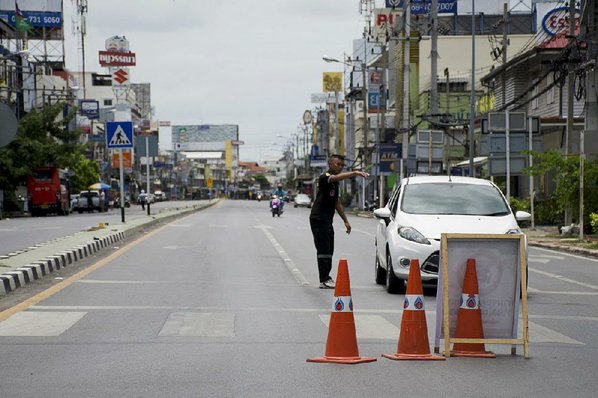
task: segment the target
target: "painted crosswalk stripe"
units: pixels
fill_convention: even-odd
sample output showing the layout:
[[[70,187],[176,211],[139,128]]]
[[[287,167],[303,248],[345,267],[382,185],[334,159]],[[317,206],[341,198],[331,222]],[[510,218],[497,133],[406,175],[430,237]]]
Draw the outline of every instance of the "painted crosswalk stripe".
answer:
[[[185,312],[172,312],[169,316],[163,327],[158,335],[161,337],[170,337],[174,336],[185,337],[235,337],[234,329],[235,317],[234,313],[207,313]]]
[[[558,343],[567,344],[584,345],[584,343],[578,341],[553,330],[532,322],[528,321],[530,341],[532,343]],[[519,323],[519,331],[518,333],[521,337],[522,333],[521,323]]]
[[[47,312],[26,311],[16,313],[0,323],[0,336],[7,337],[45,337],[58,336],[73,326],[87,314],[87,312]]]

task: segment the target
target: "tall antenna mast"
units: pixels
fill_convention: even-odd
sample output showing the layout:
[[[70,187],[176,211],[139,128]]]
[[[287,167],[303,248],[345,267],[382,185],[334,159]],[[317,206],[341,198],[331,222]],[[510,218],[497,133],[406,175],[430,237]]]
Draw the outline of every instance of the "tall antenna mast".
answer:
[[[82,87],[82,95],[84,100],[86,97],[86,78],[85,55],[85,46],[86,24],[86,16],[88,8],[88,0],[72,0],[76,2],[77,12],[75,17],[73,17],[73,35],[77,36],[78,46],[78,51],[79,69],[82,73],[81,83]]]

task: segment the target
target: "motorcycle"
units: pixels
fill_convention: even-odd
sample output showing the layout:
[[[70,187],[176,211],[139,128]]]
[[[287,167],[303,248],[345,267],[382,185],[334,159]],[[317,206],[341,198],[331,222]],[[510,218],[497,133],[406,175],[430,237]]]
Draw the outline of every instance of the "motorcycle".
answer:
[[[130,206],[130,202],[128,198],[125,198],[124,208],[129,208]],[[120,208],[120,198],[117,197],[115,200],[115,206],[116,208]]]
[[[262,198],[262,194],[260,193],[258,193],[257,196],[257,201],[260,202]]]
[[[282,205],[279,199],[273,199],[271,203],[271,207],[272,217],[278,216],[279,218],[282,213]]]

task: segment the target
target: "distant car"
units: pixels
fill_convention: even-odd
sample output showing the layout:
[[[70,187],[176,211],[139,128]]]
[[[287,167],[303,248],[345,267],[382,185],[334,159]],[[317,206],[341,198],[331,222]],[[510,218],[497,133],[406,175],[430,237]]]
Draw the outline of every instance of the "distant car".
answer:
[[[81,191],[77,200],[77,210],[80,214],[85,211],[90,212],[96,211],[101,212],[107,211],[108,208],[105,200],[105,196],[101,194],[101,192],[97,190],[90,190],[88,191]]]
[[[166,196],[164,192],[160,191],[155,191],[154,194],[155,200],[158,202],[164,201],[166,200]]]
[[[419,259],[421,279],[424,285],[437,285],[440,254],[441,233],[519,234],[523,234],[516,221],[531,220],[531,214],[521,211],[514,214],[502,193],[497,186],[488,180],[466,177],[432,176],[417,176],[403,179],[400,184],[393,192],[385,207],[374,210],[374,216],[379,219],[375,239],[375,282],[384,285],[389,293],[404,293],[411,259]]]
[[[79,194],[71,194],[70,197],[70,208],[71,212],[76,210],[78,205],[78,202]]]
[[[300,206],[304,207],[311,208],[312,203],[310,198],[308,195],[304,194],[297,194],[294,199],[294,207],[300,207]]]

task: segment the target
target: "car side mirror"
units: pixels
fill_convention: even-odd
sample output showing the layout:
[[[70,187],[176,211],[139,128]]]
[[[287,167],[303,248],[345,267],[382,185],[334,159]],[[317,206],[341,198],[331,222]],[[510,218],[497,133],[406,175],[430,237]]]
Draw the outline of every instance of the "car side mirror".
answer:
[[[389,220],[391,216],[391,212],[389,208],[385,207],[381,207],[383,208],[379,208],[373,211],[375,217],[379,219],[388,220]]]
[[[515,214],[515,219],[518,221],[527,221],[531,220],[531,214],[527,212],[523,211],[517,211]]]

